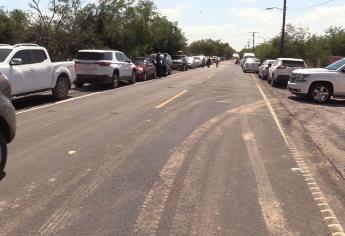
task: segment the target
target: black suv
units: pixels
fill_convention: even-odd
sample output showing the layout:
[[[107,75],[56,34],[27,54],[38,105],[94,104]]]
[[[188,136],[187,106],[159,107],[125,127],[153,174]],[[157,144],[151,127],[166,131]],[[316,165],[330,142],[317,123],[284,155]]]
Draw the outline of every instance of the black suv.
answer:
[[[14,139],[16,130],[16,125],[15,110],[12,104],[11,99],[11,87],[9,82],[0,72],[0,174],[2,173],[5,167],[6,162],[7,158],[7,144],[11,142]]]

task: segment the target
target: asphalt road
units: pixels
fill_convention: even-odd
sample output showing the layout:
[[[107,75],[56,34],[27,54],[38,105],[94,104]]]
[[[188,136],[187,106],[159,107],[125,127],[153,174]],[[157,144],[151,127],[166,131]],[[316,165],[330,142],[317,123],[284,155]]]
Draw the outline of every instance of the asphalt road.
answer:
[[[0,235],[333,235],[344,235],[345,219],[345,182],[328,159],[320,146],[310,136],[288,107],[281,105],[283,89],[278,97],[268,85],[251,74],[244,74],[239,67],[228,61],[217,68],[194,70],[113,90],[91,87],[72,91],[70,99],[55,103],[46,95],[39,95],[16,100],[18,127],[17,139],[10,145],[7,173],[0,183]]]

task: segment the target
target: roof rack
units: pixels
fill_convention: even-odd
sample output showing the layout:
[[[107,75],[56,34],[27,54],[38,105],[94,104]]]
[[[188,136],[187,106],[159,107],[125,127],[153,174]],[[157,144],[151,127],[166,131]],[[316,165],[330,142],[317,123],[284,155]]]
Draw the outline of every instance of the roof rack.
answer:
[[[38,48],[39,45],[31,43],[20,43],[22,44],[18,44],[14,45],[14,47],[27,46],[37,46]]]

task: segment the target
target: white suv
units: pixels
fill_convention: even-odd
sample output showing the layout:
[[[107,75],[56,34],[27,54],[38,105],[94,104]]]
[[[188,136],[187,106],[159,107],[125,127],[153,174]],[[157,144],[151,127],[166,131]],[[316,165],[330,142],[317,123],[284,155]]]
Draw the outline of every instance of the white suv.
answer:
[[[301,97],[308,97],[315,102],[320,103],[324,103],[329,101],[331,97],[345,97],[345,59],[342,59],[324,68],[306,69],[295,70],[292,74],[291,78],[288,84],[288,90],[294,94]]]
[[[287,58],[278,58],[270,68],[269,71],[267,81],[269,83],[273,86],[275,86],[279,84],[287,84],[293,71],[297,69],[305,68],[307,67],[303,59]]]
[[[131,61],[124,53],[119,51],[105,50],[80,50],[77,55],[75,60],[74,60],[76,64],[77,78],[74,84],[78,87],[82,87],[86,83],[96,83],[109,84],[113,88],[118,87],[120,81],[125,81],[134,84],[136,81],[136,66]]]

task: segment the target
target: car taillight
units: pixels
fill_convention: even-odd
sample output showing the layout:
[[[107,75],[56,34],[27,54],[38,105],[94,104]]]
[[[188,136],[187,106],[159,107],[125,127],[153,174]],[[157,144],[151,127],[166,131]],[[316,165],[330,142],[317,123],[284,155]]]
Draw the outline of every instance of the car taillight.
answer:
[[[97,63],[99,66],[109,66],[112,64],[109,62],[101,62]]]

